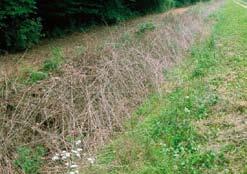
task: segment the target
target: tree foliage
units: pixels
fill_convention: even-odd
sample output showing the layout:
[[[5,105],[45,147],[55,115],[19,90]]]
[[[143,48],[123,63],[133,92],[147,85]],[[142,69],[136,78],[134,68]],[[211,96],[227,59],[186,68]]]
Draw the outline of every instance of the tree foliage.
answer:
[[[36,14],[36,9],[37,9],[35,0],[4,0],[1,2],[0,9],[0,48],[11,48],[16,50],[20,50],[31,47],[33,44],[38,43],[39,40],[41,36],[41,30],[42,26],[39,19]]]

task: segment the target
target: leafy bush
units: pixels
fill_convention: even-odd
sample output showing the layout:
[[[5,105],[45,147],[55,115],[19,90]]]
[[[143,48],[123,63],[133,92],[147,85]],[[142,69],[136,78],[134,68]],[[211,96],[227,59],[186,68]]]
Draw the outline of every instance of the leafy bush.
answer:
[[[43,66],[43,68],[39,70],[34,70],[29,68],[23,71],[28,75],[28,78],[25,80],[24,81],[31,84],[36,83],[43,80],[47,78],[50,72],[55,71],[58,69],[63,61],[63,55],[61,51],[61,49],[57,48],[53,48],[52,50],[52,54],[51,58],[48,59],[44,61]]]
[[[42,26],[39,18],[35,17],[36,1],[34,0],[21,0],[23,1],[15,0],[4,0],[1,2],[0,11],[0,48],[12,50],[22,50],[30,47],[34,44],[38,43],[41,36],[41,32]]]
[[[40,19],[34,20],[28,19],[24,21],[23,21],[17,29],[8,30],[5,35],[6,39],[7,47],[12,48],[14,48],[18,50],[21,50],[32,47],[33,45],[38,43],[41,37],[41,32],[42,26],[40,22]]]
[[[147,31],[153,31],[156,27],[153,23],[149,22],[145,23],[143,23],[138,26],[138,29],[136,33],[138,34],[142,34],[146,32]]]
[[[58,69],[63,60],[63,56],[61,50],[58,48],[53,48],[52,53],[52,57],[49,59],[45,60],[43,67],[43,70],[46,72],[53,71]]]
[[[42,147],[37,147],[34,149],[32,149],[28,147],[21,147],[17,149],[17,154],[18,156],[16,160],[15,161],[16,166],[21,168],[22,171],[26,174],[37,174],[40,172],[38,172],[42,164],[42,158],[45,154],[45,149]]]
[[[35,83],[42,80],[46,79],[48,76],[48,74],[44,72],[40,71],[36,71],[32,70],[30,73],[28,81],[30,83]]]
[[[164,4],[165,4],[169,1],[165,0],[129,0],[128,3],[128,5],[132,10],[137,11],[141,13],[146,13],[152,11],[159,11],[163,9],[164,8]]]

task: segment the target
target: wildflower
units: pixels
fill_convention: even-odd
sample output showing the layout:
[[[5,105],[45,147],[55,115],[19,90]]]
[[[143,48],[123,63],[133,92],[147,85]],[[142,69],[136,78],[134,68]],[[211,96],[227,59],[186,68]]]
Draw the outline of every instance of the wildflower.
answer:
[[[81,144],[81,140],[79,140],[75,142],[76,145],[80,145]]]
[[[71,150],[71,152],[75,153],[75,154],[79,152],[76,150]]]
[[[60,159],[58,155],[56,155],[52,157],[52,160],[55,161]]]
[[[77,148],[77,151],[80,152],[84,149],[81,148]]]
[[[78,165],[74,164],[73,164],[69,167],[72,168],[78,168]]]
[[[70,157],[71,154],[68,152],[64,154],[64,156],[69,157]]]
[[[79,174],[79,171],[77,170],[73,171],[72,171],[68,174]]]
[[[76,156],[79,158],[81,158],[81,155],[78,153],[76,153]]]
[[[91,157],[86,159],[92,164],[96,163],[95,162],[95,158]]]
[[[60,159],[65,160],[68,158],[66,156],[61,156],[63,157]]]

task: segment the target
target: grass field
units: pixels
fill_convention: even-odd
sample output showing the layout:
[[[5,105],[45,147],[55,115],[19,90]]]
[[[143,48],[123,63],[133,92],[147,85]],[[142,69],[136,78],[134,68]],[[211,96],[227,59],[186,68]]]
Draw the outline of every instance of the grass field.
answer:
[[[154,95],[147,100],[135,113],[133,119],[126,124],[127,130],[124,134],[118,137],[98,154],[96,164],[82,169],[82,173],[119,174],[175,174],[224,173],[247,174],[247,67],[247,10],[228,0],[225,6],[218,12],[212,16],[216,23],[209,38],[191,48],[191,56],[173,70],[164,73],[168,81],[165,83],[162,95]]]

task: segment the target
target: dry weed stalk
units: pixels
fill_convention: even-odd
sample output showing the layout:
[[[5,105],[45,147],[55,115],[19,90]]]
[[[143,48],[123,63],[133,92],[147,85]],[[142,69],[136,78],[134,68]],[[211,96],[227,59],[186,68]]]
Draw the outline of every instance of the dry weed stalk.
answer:
[[[17,82],[7,80],[1,89],[0,97],[0,136],[0,173],[14,173],[13,161],[15,158],[15,147],[22,145],[34,146],[38,144],[43,144],[49,150],[49,154],[63,150],[72,148],[74,141],[79,138],[83,141],[83,147],[84,152],[88,153],[92,152],[106,142],[113,133],[122,131],[122,125],[123,121],[130,117],[133,110],[151,91],[156,92],[160,92],[163,81],[163,71],[180,60],[191,46],[196,37],[201,38],[209,29],[205,18],[217,9],[221,3],[218,2],[213,4],[205,5],[198,11],[198,7],[182,14],[174,15],[170,13],[164,16],[162,21],[157,22],[155,31],[143,34],[146,36],[137,37],[135,32],[131,31],[126,31],[130,39],[116,35],[110,36],[104,45],[100,45],[94,52],[90,51],[86,51],[80,56],[68,60],[59,73],[55,73],[52,77],[39,83],[28,87]],[[50,161],[50,165],[47,165],[43,171],[45,173],[54,173],[63,171],[58,167],[54,167],[54,163]],[[51,159],[50,155],[47,159]]]

